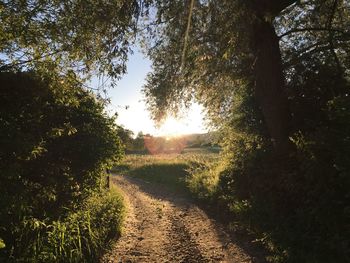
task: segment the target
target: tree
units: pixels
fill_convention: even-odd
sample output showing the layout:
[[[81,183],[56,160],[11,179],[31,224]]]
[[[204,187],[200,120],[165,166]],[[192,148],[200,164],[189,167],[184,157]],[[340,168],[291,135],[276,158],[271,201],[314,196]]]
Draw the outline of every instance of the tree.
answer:
[[[92,0],[84,1],[41,1],[36,0],[16,1],[2,1],[0,5],[0,38],[0,71],[31,69],[44,72],[65,75],[70,72],[75,72],[75,79],[88,78],[92,73],[99,74],[106,74],[113,78],[118,78],[125,70],[125,63],[132,42],[140,7],[138,2],[125,0],[111,1]]]
[[[264,124],[270,139],[278,152],[286,152],[290,148],[291,124],[291,114],[287,97],[285,66],[284,61],[290,60],[286,56],[288,51],[283,54],[284,62],[281,58],[280,43],[281,39],[285,40],[287,35],[293,33],[293,28],[298,26],[290,20],[284,18],[291,14],[302,17],[310,23],[316,23],[315,20],[307,19],[308,11],[315,7],[317,15],[325,18],[330,9],[326,9],[332,1],[313,1],[307,4],[302,4],[295,0],[279,1],[268,0],[264,1],[194,1],[193,11],[189,1],[166,1],[156,4],[158,12],[156,16],[159,26],[152,31],[149,52],[154,64],[154,71],[150,74],[144,91],[149,103],[149,107],[155,119],[160,119],[165,112],[176,112],[182,105],[186,106],[194,98],[198,100],[205,106],[211,119],[229,119],[236,86],[244,86],[250,90],[262,114]],[[339,2],[332,13],[341,28],[337,30],[332,29],[334,22],[329,25],[322,26],[325,32],[331,33],[333,46],[328,50],[335,50],[339,47],[333,47],[338,38],[347,39],[346,22],[340,18],[343,9],[347,7],[346,1],[335,1]],[[299,29],[300,33],[319,32],[320,28],[312,27],[307,30],[308,24],[304,21],[305,31]],[[276,34],[276,25],[279,31],[288,28],[292,28],[281,37]],[[298,45],[290,43],[289,48],[293,48]],[[301,43],[306,43],[309,38],[305,38]],[[304,50],[304,56],[309,51]]]
[[[283,71],[279,43],[273,24],[274,18],[290,5],[296,2],[295,0],[279,1],[257,1],[249,7],[249,11],[252,13],[253,19],[251,32],[253,33],[251,37],[252,41],[251,46],[255,60],[253,65],[255,85],[255,95],[263,113],[264,119],[271,138],[276,148],[279,153],[285,153],[289,147],[290,143],[289,139],[290,131],[290,114],[289,107],[285,91],[285,79]]]
[[[155,70],[146,87],[146,95],[149,99],[153,110],[157,108],[164,109],[159,101],[151,102],[155,96],[168,96],[163,104],[168,103],[174,96],[170,93],[175,93],[176,98],[185,95],[185,102],[191,99],[191,91],[197,92],[197,96],[205,105],[214,105],[220,109],[227,99],[218,95],[216,91],[206,91],[206,89],[220,89],[228,97],[231,91],[225,91],[226,88],[232,89],[232,85],[239,80],[250,82],[254,87],[257,100],[262,110],[265,122],[271,138],[279,149],[287,147],[289,134],[288,125],[288,107],[284,90],[284,80],[277,36],[272,25],[273,18],[295,1],[268,1],[262,2],[224,1],[216,2],[210,2],[196,3],[192,18],[188,17],[187,6],[183,5],[183,11],[171,18],[162,31],[166,40],[162,40],[162,36],[158,36],[159,43],[150,54],[155,62]],[[177,49],[178,55],[186,44],[180,41],[180,46],[173,39],[180,39],[184,34],[184,27],[187,23],[187,18],[192,21],[188,41],[188,50],[183,50],[188,56],[177,55],[174,59],[164,58],[164,52],[170,49]],[[160,14],[167,20],[166,16],[161,12],[167,12],[168,16],[175,11],[168,11],[165,5],[160,7]],[[173,4],[169,4],[170,8],[180,8]],[[168,76],[174,73],[175,77]],[[174,30],[177,26],[180,30]],[[171,59],[172,65],[168,65]]]
[[[134,150],[139,151],[145,151],[145,149],[144,136],[145,136],[141,130],[137,135],[133,142],[133,146]]]
[[[134,133],[130,130],[125,128],[122,126],[118,126],[118,133],[117,131],[118,136],[124,145],[125,150],[131,150],[133,146],[133,137]]]

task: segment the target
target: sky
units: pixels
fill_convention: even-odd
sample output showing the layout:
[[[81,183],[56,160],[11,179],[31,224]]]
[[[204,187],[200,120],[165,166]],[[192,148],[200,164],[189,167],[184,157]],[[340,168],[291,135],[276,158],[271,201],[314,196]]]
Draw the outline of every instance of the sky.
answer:
[[[195,104],[187,111],[187,115],[180,119],[171,118],[167,119],[163,125],[158,130],[155,126],[154,122],[152,121],[143,97],[141,90],[144,84],[147,73],[151,71],[151,61],[146,58],[140,52],[136,50],[133,55],[130,55],[127,65],[127,72],[117,84],[117,86],[108,90],[108,95],[111,99],[111,103],[108,107],[107,111],[110,114],[118,113],[117,123],[134,132],[135,135],[141,131],[145,134],[149,133],[156,136],[175,136],[183,134],[200,133],[204,133],[208,131],[204,125],[201,105]]]

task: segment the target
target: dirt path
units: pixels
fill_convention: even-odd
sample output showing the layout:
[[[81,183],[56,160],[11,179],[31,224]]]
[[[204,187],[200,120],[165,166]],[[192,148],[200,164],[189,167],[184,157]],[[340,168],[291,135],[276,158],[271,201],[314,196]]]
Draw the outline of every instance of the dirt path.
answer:
[[[125,228],[121,238],[115,244],[112,249],[102,260],[102,262],[197,262],[259,262],[246,254],[243,249],[231,242],[228,236],[219,225],[207,217],[207,215],[187,198],[173,193],[169,193],[165,188],[144,181],[129,177],[119,176],[114,176],[113,180],[123,192],[128,209]]]

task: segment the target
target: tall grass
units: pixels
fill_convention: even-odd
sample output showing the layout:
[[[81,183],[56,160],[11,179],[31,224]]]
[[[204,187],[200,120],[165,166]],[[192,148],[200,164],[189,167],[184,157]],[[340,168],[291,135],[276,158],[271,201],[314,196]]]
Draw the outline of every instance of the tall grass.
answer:
[[[39,220],[35,218],[24,218],[20,227],[21,233],[20,238],[16,241],[21,243],[21,251],[18,251],[20,256],[14,255],[8,261],[15,260],[18,262],[97,262],[99,258],[108,247],[111,239],[120,235],[122,222],[125,214],[125,210],[122,197],[118,191],[114,187],[109,191],[94,194],[89,198],[75,211],[69,211],[66,216],[54,221],[44,220]]]

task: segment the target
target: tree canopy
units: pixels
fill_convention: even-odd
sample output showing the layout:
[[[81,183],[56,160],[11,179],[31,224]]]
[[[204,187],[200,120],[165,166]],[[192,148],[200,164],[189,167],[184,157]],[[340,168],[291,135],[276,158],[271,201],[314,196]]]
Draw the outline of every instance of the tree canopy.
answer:
[[[253,92],[263,115],[263,120],[273,140],[282,140],[281,135],[285,140],[290,134],[291,125],[288,120],[291,114],[288,104],[289,95],[285,86],[290,83],[291,78],[298,78],[295,70],[296,66],[317,58],[319,63],[324,63],[328,60],[339,68],[338,72],[343,79],[348,58],[349,24],[349,4],[345,1],[309,1],[305,2],[289,1],[278,1],[250,2],[238,1],[194,1],[193,13],[189,17],[190,1],[164,1],[157,5],[159,26],[153,28],[149,43],[149,54],[153,61],[154,70],[149,75],[144,91],[149,103],[149,107],[155,119],[160,119],[166,112],[176,112],[182,105],[186,105],[194,98],[205,106],[211,118],[220,124],[232,118],[230,112],[234,103],[235,87],[245,86]],[[191,21],[187,39],[186,28]]]
[[[1,1],[0,6],[0,51],[1,55],[0,62],[0,71],[15,70],[29,70],[33,69],[51,73],[55,72],[63,75],[75,71],[77,79],[91,76],[91,74],[105,74],[113,78],[117,78],[126,71],[125,64],[131,45],[135,39],[134,32],[136,30],[137,20],[141,7],[137,1],[129,1],[125,0],[115,1],[90,0],[86,1],[46,1],[40,0],[16,1]]]

